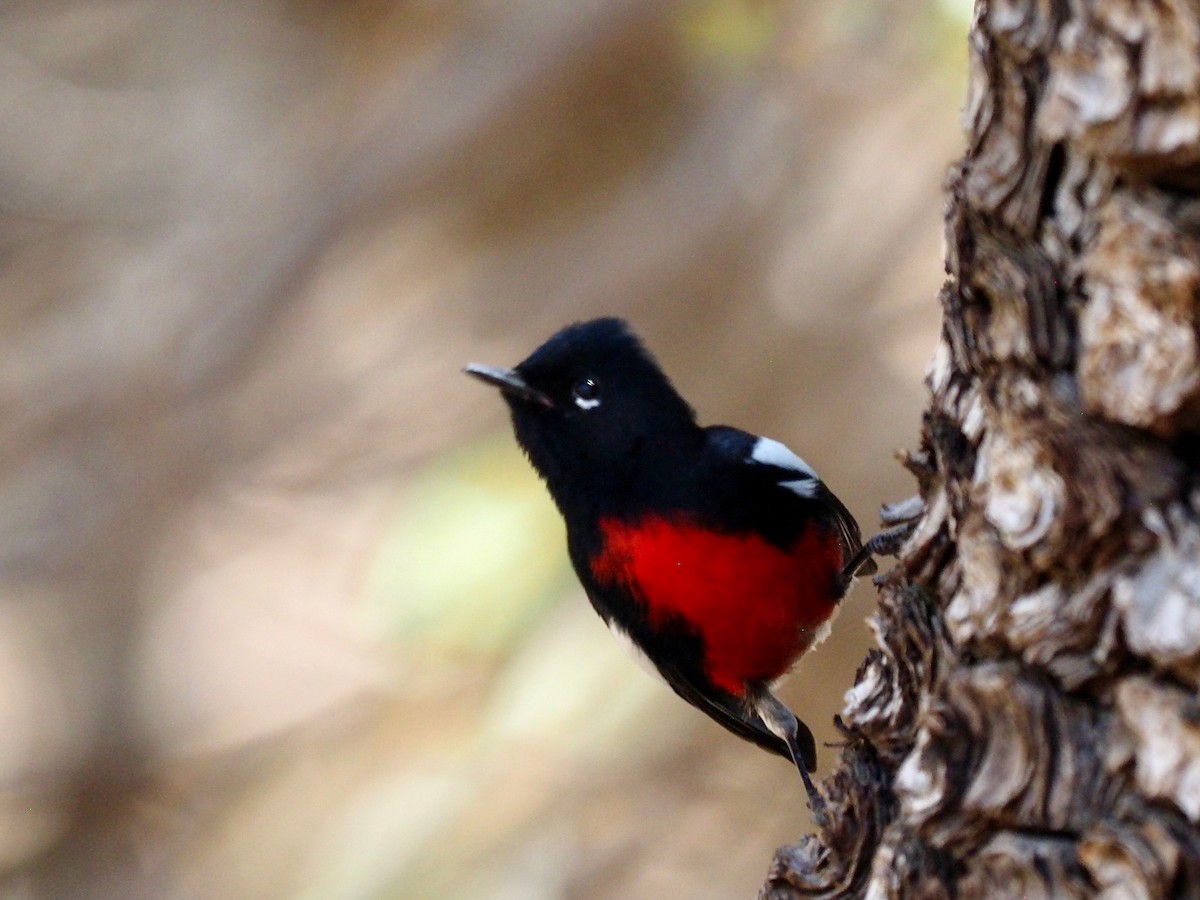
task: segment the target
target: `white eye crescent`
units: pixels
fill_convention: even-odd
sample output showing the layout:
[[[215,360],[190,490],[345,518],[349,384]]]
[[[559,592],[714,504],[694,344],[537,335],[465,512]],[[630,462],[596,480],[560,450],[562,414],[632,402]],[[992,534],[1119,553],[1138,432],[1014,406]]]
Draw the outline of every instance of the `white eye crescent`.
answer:
[[[580,409],[589,410],[596,408],[600,405],[599,387],[595,380],[588,378],[583,378],[576,383],[572,391],[574,402]]]

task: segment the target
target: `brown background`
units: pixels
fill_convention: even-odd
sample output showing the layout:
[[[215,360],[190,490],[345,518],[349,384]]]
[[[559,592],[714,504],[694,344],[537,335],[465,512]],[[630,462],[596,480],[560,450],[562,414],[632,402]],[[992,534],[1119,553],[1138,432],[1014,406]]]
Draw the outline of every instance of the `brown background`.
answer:
[[[562,323],[603,313],[628,316],[705,420],[728,422],[782,439],[815,465],[870,531],[878,504],[913,492],[891,453],[916,438],[924,365],[936,341],[942,171],[959,146],[964,4],[694,2],[239,3],[233,2],[9,3],[0,18],[0,286],[0,860],[10,887],[105,896],[251,897],[730,897],[756,892],[772,850],[808,825],[795,772],[696,716],[619,655],[571,580],[552,508],[509,439],[500,403],[457,371],[468,360],[512,364]],[[859,587],[828,644],[804,663],[784,694],[823,740],[865,646],[871,590]]]

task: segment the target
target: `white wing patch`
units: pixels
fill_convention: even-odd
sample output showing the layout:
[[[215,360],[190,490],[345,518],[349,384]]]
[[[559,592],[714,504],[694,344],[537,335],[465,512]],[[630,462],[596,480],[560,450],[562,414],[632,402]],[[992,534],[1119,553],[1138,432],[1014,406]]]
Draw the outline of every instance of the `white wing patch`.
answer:
[[[767,437],[759,437],[754,446],[751,453],[751,459],[756,462],[781,468],[792,470],[808,478],[815,479],[819,477],[813,468],[783,444]]]
[[[616,641],[634,661],[641,668],[661,682],[666,683],[665,679],[651,660],[632,638],[625,629],[620,626],[616,620],[606,622]]]
[[[820,480],[812,479],[806,479],[783,482],[780,482],[779,485],[792,491],[802,497],[812,499],[816,497],[818,493],[817,488]]]
[[[815,498],[820,480],[815,470],[801,458],[780,442],[764,437],[759,437],[752,449],[750,459],[755,462],[795,472],[800,477],[796,479],[780,482],[780,486],[788,489],[803,497]]]

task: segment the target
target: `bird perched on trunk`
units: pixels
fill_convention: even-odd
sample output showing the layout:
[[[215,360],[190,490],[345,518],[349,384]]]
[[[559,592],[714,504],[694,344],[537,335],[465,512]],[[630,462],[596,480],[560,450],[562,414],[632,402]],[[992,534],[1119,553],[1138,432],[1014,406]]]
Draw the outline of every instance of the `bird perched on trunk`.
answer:
[[[823,804],[808,773],[817,766],[814,736],[772,692],[772,686],[809,648],[822,639],[853,576],[875,570],[854,518],[808,464],[777,441],[724,426],[700,427],[692,410],[623,320],[605,318],[570,326],[558,332],[512,370],[472,364],[465,371],[498,388],[509,407],[517,440],[545,483],[566,524],[569,556],[592,604],[620,641],[658,673],[679,696],[738,736],[792,761],[802,776],[814,813],[821,817]]]

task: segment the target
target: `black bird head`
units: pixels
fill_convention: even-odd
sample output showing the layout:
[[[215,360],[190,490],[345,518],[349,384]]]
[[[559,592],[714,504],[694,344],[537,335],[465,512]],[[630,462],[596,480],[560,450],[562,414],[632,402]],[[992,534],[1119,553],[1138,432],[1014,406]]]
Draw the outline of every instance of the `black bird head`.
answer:
[[[604,318],[569,326],[559,331],[511,371],[472,363],[464,371],[499,388],[511,411],[516,438],[562,509],[567,495],[593,509],[600,501],[625,499],[655,473],[661,474],[663,464],[704,440],[693,411],[622,319]]]

